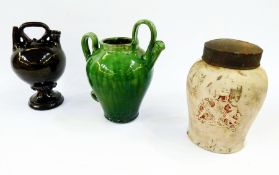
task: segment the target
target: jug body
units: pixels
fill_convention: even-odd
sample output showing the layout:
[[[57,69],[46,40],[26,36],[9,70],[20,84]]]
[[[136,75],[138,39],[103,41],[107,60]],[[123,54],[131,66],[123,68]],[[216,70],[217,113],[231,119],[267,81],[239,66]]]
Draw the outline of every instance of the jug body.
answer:
[[[63,73],[65,68],[66,62],[65,55],[61,47],[60,42],[60,31],[50,30],[46,24],[38,22],[30,22],[22,24],[20,27],[13,27],[13,52],[11,57],[11,61],[12,67],[15,73],[23,80],[31,85],[32,89],[36,90],[39,92],[30,98],[29,105],[33,108],[42,110],[46,109],[50,109],[59,105],[63,102],[63,96],[58,92],[51,91],[55,87],[57,81]],[[31,39],[25,34],[24,29],[28,27],[41,27],[45,29],[45,34],[39,39]]]
[[[105,39],[99,42],[95,34],[89,33],[83,36],[82,42],[83,50],[87,61],[86,70],[89,82],[92,88],[92,97],[100,102],[104,112],[105,117],[111,121],[118,123],[126,123],[135,119],[139,113],[139,107],[151,81],[153,69],[153,63],[150,59],[157,59],[150,57],[146,57],[146,53],[143,49],[139,48],[138,43],[133,41],[134,39],[122,37],[111,38]],[[87,39],[91,37],[93,49],[93,53],[89,53]],[[155,30],[152,25],[151,31]],[[155,42],[155,38],[150,42]]]

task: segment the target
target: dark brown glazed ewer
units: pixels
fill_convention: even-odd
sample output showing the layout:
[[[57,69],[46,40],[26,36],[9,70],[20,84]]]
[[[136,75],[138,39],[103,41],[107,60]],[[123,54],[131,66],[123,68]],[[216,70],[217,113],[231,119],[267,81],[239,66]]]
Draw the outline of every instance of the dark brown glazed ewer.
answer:
[[[11,62],[13,69],[18,76],[23,80],[31,85],[32,89],[38,92],[32,96],[29,101],[29,106],[34,109],[41,110],[45,110],[54,108],[58,106],[62,103],[64,99],[61,93],[52,90],[57,84],[56,82],[63,73],[65,68],[66,62],[65,56],[60,44],[60,36],[61,32],[54,30],[50,30],[46,24],[39,22],[27,22],[18,27],[13,27],[13,53],[11,57]],[[45,29],[44,35],[39,39],[31,39],[25,34],[24,29],[27,27],[41,27]]]

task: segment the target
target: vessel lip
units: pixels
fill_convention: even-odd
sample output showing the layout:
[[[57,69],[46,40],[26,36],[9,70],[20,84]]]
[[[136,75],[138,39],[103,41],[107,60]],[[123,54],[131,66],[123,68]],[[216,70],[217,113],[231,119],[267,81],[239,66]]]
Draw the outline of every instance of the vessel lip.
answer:
[[[123,50],[124,52],[124,50],[128,51],[132,50],[133,46],[132,48],[132,39],[127,37],[110,37],[112,38],[107,38],[102,40],[101,42],[100,40],[100,46],[106,50],[113,51],[119,51]]]
[[[132,43],[132,39],[128,37],[109,37],[111,38],[106,38],[101,41],[102,44],[113,46],[122,45],[131,45]]]

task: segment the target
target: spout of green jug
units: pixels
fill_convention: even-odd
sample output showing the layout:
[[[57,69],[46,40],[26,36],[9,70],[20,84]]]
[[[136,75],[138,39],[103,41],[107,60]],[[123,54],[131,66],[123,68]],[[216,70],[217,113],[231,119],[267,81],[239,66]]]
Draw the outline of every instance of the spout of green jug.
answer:
[[[155,63],[161,52],[165,49],[165,45],[163,41],[157,41],[153,44],[155,45],[148,51],[150,53],[147,53],[148,67],[149,65],[150,70],[152,69]]]

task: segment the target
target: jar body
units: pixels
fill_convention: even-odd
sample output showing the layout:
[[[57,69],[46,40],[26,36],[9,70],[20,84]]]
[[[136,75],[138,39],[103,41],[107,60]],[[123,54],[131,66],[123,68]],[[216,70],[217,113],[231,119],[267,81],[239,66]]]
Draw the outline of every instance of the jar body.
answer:
[[[214,66],[208,64],[202,60],[200,60],[193,65],[188,75],[187,82],[187,90],[189,118],[189,127],[188,134],[190,138],[194,143],[203,148],[210,151],[220,153],[232,153],[240,150],[243,146],[245,138],[250,127],[262,105],[266,95],[268,83],[267,76],[264,70],[259,67],[254,69],[244,70],[232,69]]]
[[[18,49],[14,51],[11,58],[11,62],[13,69],[18,76],[23,80],[33,86],[35,83],[52,82],[56,82],[61,76],[65,70],[66,60],[65,55],[61,47],[54,47],[31,48],[25,49]]]
[[[92,93],[96,96],[102,107],[104,111],[105,117],[111,121],[118,123],[126,123],[135,119],[138,115],[139,108],[146,91],[147,90],[151,80],[153,70],[148,68],[145,64],[143,56],[145,52],[141,49],[131,50],[126,50],[108,51],[100,48],[88,59],[86,68],[89,81],[93,91]]]

